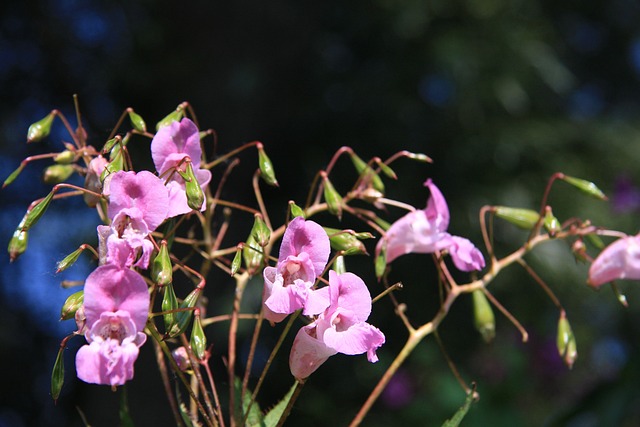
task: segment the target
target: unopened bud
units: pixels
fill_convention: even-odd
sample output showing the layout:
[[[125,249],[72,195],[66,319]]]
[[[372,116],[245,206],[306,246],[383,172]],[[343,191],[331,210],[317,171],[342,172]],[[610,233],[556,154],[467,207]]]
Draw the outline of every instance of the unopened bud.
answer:
[[[49,135],[55,114],[55,111],[53,111],[42,119],[32,124],[29,128],[27,134],[27,143],[37,142],[43,139]]]
[[[139,115],[129,108],[127,111],[128,111],[128,115],[131,123],[134,129],[140,132],[146,132],[147,129],[146,124],[140,115]]]
[[[254,223],[251,232],[251,236],[255,239],[259,246],[263,247],[267,246],[270,240],[271,235],[271,231],[266,224],[261,214],[257,212],[254,216]]]
[[[84,299],[84,289],[70,295],[66,300],[61,309],[61,315],[60,320],[68,320],[74,318],[78,309],[83,305]]]
[[[298,217],[300,217],[305,218],[305,214],[303,209],[294,202],[293,201],[289,201],[289,207],[292,219]]]
[[[561,229],[561,225],[558,219],[553,215],[552,208],[548,205],[545,210],[545,215],[543,221],[544,226],[548,233],[550,237],[554,237]]]
[[[366,254],[367,252],[365,246],[359,239],[353,230],[341,230],[325,227],[323,228],[329,237],[331,248],[337,251],[342,251],[344,255]]]
[[[327,174],[324,171],[320,173],[323,180],[324,190],[324,198],[328,208],[329,212],[337,216],[340,220],[342,212],[342,198],[336,190],[331,182],[328,178]]]
[[[486,296],[482,290],[479,289],[472,292],[474,312],[474,324],[476,328],[482,336],[484,341],[488,343],[488,342],[492,341],[495,336],[495,319],[493,311],[489,302]]]
[[[186,189],[187,203],[190,208],[198,211],[202,210],[203,205],[205,200],[205,196],[203,191],[197,179],[193,170],[192,163],[188,161],[186,169],[186,174],[185,185]]]
[[[172,356],[178,367],[183,373],[191,368],[191,363],[187,351],[185,347],[181,346],[172,351]]]
[[[507,221],[516,226],[523,229],[528,230],[532,229],[536,224],[540,217],[538,212],[530,209],[506,207],[507,206],[494,206],[493,210],[496,216]]]
[[[576,259],[576,261],[584,262],[588,261],[587,250],[585,243],[581,239],[577,239],[571,246],[571,249],[573,254]]]
[[[65,347],[61,346],[58,351],[57,355],[52,372],[51,381],[51,395],[54,401],[57,401],[64,383],[64,359],[63,355]]]
[[[278,184],[272,162],[267,155],[262,144],[260,143],[257,144],[259,167],[261,176],[268,185],[274,186],[278,186]]]
[[[172,276],[173,268],[171,262],[166,240],[162,240],[160,244],[160,249],[153,261],[151,267],[151,279],[160,286],[165,286],[172,283]]]
[[[557,347],[559,354],[567,366],[571,369],[577,357],[577,350],[576,341],[569,322],[564,311],[562,311],[560,317],[558,324],[557,339]]]
[[[45,184],[54,185],[63,182],[69,178],[73,174],[74,170],[73,166],[68,164],[56,164],[47,167],[44,172],[43,176],[43,180]]]
[[[156,124],[156,131],[163,127],[168,125],[175,121],[180,121],[184,116],[184,108],[185,108],[184,104],[180,104],[174,111],[170,113],[161,120]]]
[[[569,176],[562,174],[561,179],[573,186],[577,188],[586,194],[596,198],[600,200],[608,200],[607,196],[593,183],[589,181],[582,179]]]
[[[360,176],[362,182],[366,184],[369,183],[373,186],[374,189],[383,194],[385,190],[384,184],[378,174],[376,174],[374,170],[356,154],[354,152],[350,152],[350,157],[354,166],[356,170]]]
[[[427,163],[433,163],[433,161],[430,157],[425,154],[419,153],[413,153],[407,152],[405,156],[411,159]]]
[[[206,336],[202,327],[200,312],[200,310],[196,309],[195,312],[194,320],[191,334],[190,343],[191,348],[198,359],[203,360],[205,356],[206,346],[207,341]]]
[[[72,163],[75,158],[75,153],[72,151],[68,150],[64,150],[58,154],[53,158],[54,162],[58,163],[59,164],[68,164]]]

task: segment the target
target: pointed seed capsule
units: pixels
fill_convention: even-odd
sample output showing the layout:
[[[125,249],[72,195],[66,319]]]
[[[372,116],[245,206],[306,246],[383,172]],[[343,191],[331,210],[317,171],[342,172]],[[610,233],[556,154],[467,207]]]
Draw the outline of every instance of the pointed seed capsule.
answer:
[[[81,246],[57,263],[57,268],[56,273],[63,271],[70,267],[76,262],[80,255],[85,249]]]
[[[8,251],[11,263],[21,255],[21,254],[25,252],[27,248],[28,238],[28,232],[19,228],[22,226],[18,226],[18,229],[16,229],[8,245]]]
[[[147,128],[145,123],[141,116],[136,113],[135,113],[133,109],[130,108],[126,111],[128,111],[128,115],[131,123],[134,129],[140,132],[146,132]]]
[[[178,301],[172,284],[170,283],[163,287],[164,293],[162,302],[161,307],[163,312],[169,312],[175,310],[179,307]],[[176,325],[176,312],[172,312],[163,314],[163,318],[165,327],[166,334],[170,333]]]
[[[375,262],[375,271],[376,277],[380,280],[384,274],[387,265],[386,260],[386,245],[383,245],[382,248],[379,253],[376,257]]]
[[[495,317],[491,306],[486,296],[482,290],[479,289],[472,292],[474,315],[474,323],[475,327],[481,334],[484,341],[488,343],[488,342],[492,341],[495,336]]]
[[[272,162],[267,155],[262,144],[258,143],[256,146],[258,151],[258,155],[259,167],[263,180],[269,185],[274,186],[278,186],[278,184]]]
[[[295,202],[291,201],[289,201],[289,207],[292,219],[298,217],[300,217],[305,218],[305,214],[302,208],[298,206]]]
[[[42,119],[32,124],[29,128],[27,134],[27,143],[37,142],[47,137],[50,133],[51,127],[56,113],[54,110]]]
[[[19,167],[12,172],[5,180],[2,187],[3,188],[12,183],[18,176],[22,171],[24,169],[25,165],[23,162]]]
[[[198,359],[203,360],[205,356],[206,344],[207,343],[206,336],[203,329],[201,321],[200,310],[196,309],[195,312],[193,325],[191,334],[190,345],[195,355]]]
[[[67,320],[75,318],[76,313],[79,308],[83,305],[84,299],[84,289],[70,295],[66,300],[61,309],[61,315],[60,320]]]
[[[187,162],[185,185],[186,189],[187,203],[190,208],[199,211],[201,210],[205,200],[205,196],[203,191],[195,175],[191,162]]]
[[[161,120],[156,124],[156,131],[163,127],[168,125],[175,121],[180,121],[184,116],[184,105],[180,104],[174,111],[170,113]]]
[[[270,240],[271,235],[271,231],[267,226],[261,214],[257,212],[254,216],[254,223],[251,232],[252,237],[255,239],[259,246],[263,247],[267,246]]]
[[[548,205],[545,210],[545,215],[543,221],[544,226],[548,233],[550,237],[554,237],[561,229],[561,225],[558,219],[553,215],[552,208]]]
[[[47,167],[44,171],[43,178],[44,183],[51,185],[59,184],[65,181],[73,174],[74,170],[73,166],[68,164],[56,164]]]
[[[25,215],[23,219],[23,223],[22,230],[27,231],[38,222],[41,217],[43,216],[52,200],[54,195],[53,189],[47,196],[38,203],[29,211]]]
[[[151,279],[160,286],[165,286],[172,283],[172,275],[173,269],[168,249],[166,240],[162,240],[160,244],[160,249],[153,261],[151,267]]]
[[[366,183],[370,182],[374,189],[383,194],[385,190],[384,184],[378,174],[375,173],[373,169],[356,154],[354,152],[350,152],[350,157],[354,166],[356,170],[360,176],[362,182]]]
[[[170,337],[174,337],[183,333],[184,333],[189,324],[190,321],[193,314],[193,310],[201,292],[201,288],[196,288],[189,294],[187,296],[179,306],[179,308],[188,310],[180,311],[176,313],[176,323],[172,329],[169,334]]]
[[[577,350],[576,341],[572,331],[572,329],[564,311],[562,311],[560,317],[558,324],[557,339],[557,347],[559,354],[567,366],[571,369],[577,357]]]
[[[68,164],[72,163],[75,158],[75,153],[69,150],[64,150],[58,154],[53,158],[54,162],[58,163],[59,164]]]
[[[237,247],[236,252],[232,261],[230,271],[231,276],[233,276],[237,273],[241,266],[242,262],[243,244],[239,244]]]
[[[340,220],[342,211],[342,198],[336,190],[331,182],[328,178],[326,173],[324,171],[320,173],[323,180],[324,188],[324,198],[328,208],[329,212],[337,216]]]
[[[343,251],[344,256],[345,255],[367,254],[366,249],[363,243],[358,238],[353,230],[342,230],[325,227],[323,227],[328,236],[329,236],[331,248],[337,251]]]
[[[263,249],[252,235],[250,235],[245,243],[243,247],[243,257],[246,268],[250,275],[253,275],[259,271],[263,267],[264,259],[264,253]]]
[[[497,217],[501,218],[522,229],[529,230],[533,228],[540,218],[539,213],[531,209],[515,208],[504,206],[493,206],[493,211]]]
[[[586,194],[596,198],[600,200],[608,200],[607,196],[593,183],[589,181],[582,179],[564,175],[561,176],[561,179],[579,189]]]

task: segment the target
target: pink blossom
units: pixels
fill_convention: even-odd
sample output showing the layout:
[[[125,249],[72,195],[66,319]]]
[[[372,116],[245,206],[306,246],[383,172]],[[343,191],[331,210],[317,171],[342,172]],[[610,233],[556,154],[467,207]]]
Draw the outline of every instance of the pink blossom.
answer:
[[[619,279],[625,279],[640,280],[640,234],[626,237],[617,240],[604,249],[594,261],[589,270],[589,279],[588,281],[591,286],[598,287],[608,282]]]
[[[159,130],[154,137],[151,143],[152,158],[157,171],[160,176],[169,176],[166,185],[169,191],[170,203],[168,217],[172,217],[190,212],[192,210],[187,203],[186,188],[184,179],[172,169],[180,167],[184,170],[184,158],[189,157],[197,180],[203,190],[211,179],[211,172],[206,169],[200,169],[202,153],[199,132],[195,124],[189,118],[184,118],[179,122],[175,121]],[[206,200],[201,209],[206,209]]]
[[[107,159],[100,155],[91,160],[88,166],[85,178],[85,188],[98,194],[102,192],[102,188],[103,186],[100,178],[104,170],[108,163]],[[85,192],[83,196],[86,204],[91,207],[95,207],[99,200],[97,196]]]
[[[85,382],[115,386],[120,385],[133,378],[134,371],[133,364],[138,356],[139,348],[146,340],[146,336],[143,332],[148,315],[150,300],[147,286],[143,278],[135,271],[108,264],[99,267],[87,277],[84,293],[84,312],[86,320],[86,330],[85,334],[88,344],[80,348],[76,356],[76,369],[78,377]]]
[[[431,253],[443,250],[448,250],[457,268],[464,271],[481,270],[485,265],[484,259],[481,253],[469,240],[449,234],[447,230],[449,223],[449,212],[447,203],[439,189],[438,189],[429,178],[424,184],[429,188],[431,194],[424,210],[417,210],[410,212],[394,222],[377,244],[376,253],[380,253],[381,249],[386,248],[386,262],[390,263],[400,256],[411,253]]]
[[[314,315],[323,311],[329,305],[327,290],[314,290],[313,286],[317,277],[322,274],[328,260],[330,249],[329,239],[323,228],[318,224],[312,221],[307,221],[300,216],[290,222],[283,236],[278,261],[276,267],[266,267],[263,272],[264,282],[263,300],[265,319],[274,322],[280,322],[289,314],[304,307],[304,315]]]
[[[306,378],[331,356],[337,353],[352,355],[367,353],[367,357],[370,362],[378,361],[376,350],[385,343],[384,334],[378,329],[366,322],[371,312],[371,296],[365,283],[357,275],[350,273],[346,273],[339,275],[333,271],[329,271],[329,289],[330,305],[314,322],[300,329],[295,338],[290,355],[289,363],[291,372],[298,379]]]

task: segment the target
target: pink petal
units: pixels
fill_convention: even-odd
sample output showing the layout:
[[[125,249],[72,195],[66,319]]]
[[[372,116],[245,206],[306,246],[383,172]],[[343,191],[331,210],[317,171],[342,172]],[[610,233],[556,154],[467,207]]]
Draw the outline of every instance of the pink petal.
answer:
[[[594,261],[589,270],[589,285],[597,287],[608,282],[619,279],[629,279],[636,280],[640,279],[640,235],[622,238],[614,242],[605,248]]]
[[[331,305],[327,311],[327,314],[334,312],[339,307],[344,310],[350,311],[353,315],[354,322],[358,322],[365,321],[370,315],[372,306],[370,293],[366,285],[361,278],[354,274],[349,272],[338,275],[334,270],[329,270],[329,289]]]
[[[327,346],[342,354],[351,355],[361,354],[367,352],[369,360],[372,362],[378,361],[374,351],[385,343],[385,336],[380,330],[369,324],[364,322],[360,322],[343,331],[338,331],[333,328],[326,329],[322,337],[322,339]]]
[[[295,338],[291,350],[289,361],[290,370],[294,377],[298,379],[303,379],[309,376],[332,355],[336,354],[335,350],[327,346],[321,341],[315,338],[315,326],[313,323],[300,329]]]
[[[127,381],[133,378],[134,371],[133,365],[139,353],[138,346],[130,341],[122,345],[113,339],[101,342],[95,341],[88,345],[81,347],[76,354],[76,369],[78,378],[89,383],[109,385],[113,386],[122,385]]]
[[[481,270],[485,265],[485,261],[481,252],[468,239],[456,236],[452,236],[453,244],[448,249],[454,263],[457,268],[462,271],[467,271]]]
[[[277,275],[277,271],[275,267],[266,267],[263,271],[264,283],[262,301],[264,319],[274,323],[280,323],[289,313],[277,313],[273,311],[265,304],[266,300],[270,298],[273,292],[274,283],[278,281],[282,281],[282,275]]]
[[[314,267],[315,276],[313,280],[322,273],[327,263],[330,252],[330,245],[328,236],[322,227],[318,224],[312,221],[307,221],[301,217],[295,217],[289,224],[283,236],[279,256],[279,260],[283,260],[290,256],[298,256],[301,252],[306,252]]]
[[[310,289],[307,295],[306,301],[304,305],[303,315],[308,316],[314,316],[320,314],[328,308],[330,304],[329,291],[329,287],[325,286],[325,287],[318,289]]]
[[[194,169],[199,169],[201,161],[202,152],[200,143],[199,132],[195,124],[189,118],[184,118],[179,122],[175,121],[168,125],[161,128],[154,137],[151,144],[151,148],[152,158],[157,171],[161,175],[176,165],[186,156],[190,157]]]
[[[426,212],[429,221],[433,223],[438,231],[446,231],[448,227],[450,217],[447,203],[443,195],[438,188],[433,183],[431,179],[429,179],[423,184],[428,187],[431,193],[427,203]]]

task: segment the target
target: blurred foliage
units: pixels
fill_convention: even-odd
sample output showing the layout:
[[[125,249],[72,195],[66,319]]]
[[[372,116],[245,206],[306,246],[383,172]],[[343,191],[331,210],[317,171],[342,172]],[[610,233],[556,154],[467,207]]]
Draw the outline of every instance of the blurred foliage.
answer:
[[[49,151],[63,139],[63,130],[56,127],[42,146],[25,146],[26,128],[55,107],[74,117],[71,94],[78,93],[84,121],[96,146],[102,144],[124,108],[130,106],[152,124],[186,99],[195,107],[201,125],[217,129],[220,153],[257,138],[264,141],[282,188],[264,190],[270,205],[284,219],[287,199],[302,202],[313,175],[339,146],[351,145],[361,157],[387,156],[400,149],[428,153],[436,164],[426,167],[407,162],[394,166],[401,181],[387,184],[387,194],[421,207],[428,196],[420,183],[431,176],[448,199],[452,215],[451,231],[480,243],[477,210],[486,203],[537,209],[548,176],[557,171],[595,181],[613,200],[608,204],[589,199],[560,182],[550,195],[554,213],[562,221],[574,216],[589,217],[594,223],[632,233],[638,231],[640,139],[639,108],[640,39],[637,29],[640,6],[631,0],[589,1],[462,0],[282,1],[191,2],[102,0],[30,0],[0,4],[0,138],[3,179],[27,155]],[[496,341],[486,346],[473,328],[470,300],[455,306],[440,332],[446,347],[466,381],[476,381],[481,396],[461,425],[524,426],[562,426],[637,425],[640,421],[638,408],[640,291],[632,284],[622,284],[631,308],[619,307],[612,292],[585,289],[586,267],[576,264],[566,244],[550,244],[527,260],[562,299],[578,341],[579,358],[571,372],[564,368],[554,346],[558,311],[526,273],[514,266],[492,284],[491,291],[528,328],[532,340],[523,346],[509,321],[498,315]],[[57,343],[34,338],[40,324],[56,320],[33,317],[6,298],[24,283],[9,283],[12,266],[3,263],[3,331],[0,340],[2,375],[30,356],[40,372],[22,371],[18,397],[6,386],[0,401],[0,425],[81,425],[76,402],[95,426],[117,414],[118,397],[106,389],[75,383],[54,407],[42,384],[50,373],[40,358],[45,351],[53,363]],[[360,358],[334,357],[308,382],[289,425],[345,425],[405,339],[400,324],[385,300],[376,304],[372,321],[389,337],[376,366]],[[439,425],[456,411],[465,396],[432,339],[420,346],[367,419],[365,425]],[[393,278],[406,283],[400,297],[418,317],[433,315],[438,299],[434,273],[411,256],[395,262]],[[131,417],[141,425],[165,425],[158,375],[144,369],[145,360],[154,365],[150,345],[136,365],[140,377],[129,386]],[[0,194],[3,216],[2,241],[7,241],[25,205],[48,192],[45,187],[23,176]],[[496,250],[504,255],[527,236],[507,223],[496,222]],[[289,378],[285,359],[270,379]],[[291,385],[285,381],[272,390],[274,403]],[[228,187],[226,197],[251,200]],[[77,247],[76,242],[58,250],[64,255]],[[221,333],[216,345],[222,354],[225,339]],[[36,178],[41,172],[36,165],[27,170]],[[13,222],[8,216],[9,208],[18,209]],[[342,192],[340,175],[331,179]],[[55,271],[54,262],[41,268]],[[140,154],[148,149],[140,139]]]

